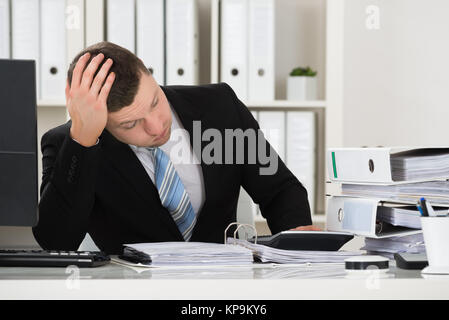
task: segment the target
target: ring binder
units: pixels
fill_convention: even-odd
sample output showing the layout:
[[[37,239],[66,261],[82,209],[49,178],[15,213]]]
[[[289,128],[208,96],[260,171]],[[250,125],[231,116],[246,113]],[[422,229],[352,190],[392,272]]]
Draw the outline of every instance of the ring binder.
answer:
[[[254,226],[253,226],[249,224],[244,224],[236,222],[233,222],[228,225],[224,232],[224,244],[228,244],[227,241],[227,233],[231,226],[232,227],[233,225],[237,225],[237,227],[233,235],[234,240],[238,239],[237,238],[236,236],[238,231],[241,227],[248,227],[252,229],[255,235],[254,238],[254,244],[257,244],[257,232]],[[246,232],[247,229],[245,229],[245,239],[248,239],[248,235]],[[233,244],[235,245],[237,242],[234,241]]]

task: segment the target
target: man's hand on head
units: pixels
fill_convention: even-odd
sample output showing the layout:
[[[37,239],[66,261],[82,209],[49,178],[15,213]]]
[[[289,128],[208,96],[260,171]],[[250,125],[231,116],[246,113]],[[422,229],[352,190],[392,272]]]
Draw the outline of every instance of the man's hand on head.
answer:
[[[312,225],[307,225],[305,226],[299,226],[295,228],[288,230],[291,231],[322,231],[322,229],[316,226]]]
[[[65,90],[67,106],[72,122],[70,133],[71,137],[83,146],[89,147],[95,145],[99,137],[106,126],[108,115],[106,102],[116,75],[112,72],[108,74],[113,62],[110,58],[103,64],[94,78],[96,72],[104,57],[101,53],[94,57],[86,67],[90,57],[90,53],[85,53],[77,62],[73,72],[71,83],[67,80],[66,90]]]

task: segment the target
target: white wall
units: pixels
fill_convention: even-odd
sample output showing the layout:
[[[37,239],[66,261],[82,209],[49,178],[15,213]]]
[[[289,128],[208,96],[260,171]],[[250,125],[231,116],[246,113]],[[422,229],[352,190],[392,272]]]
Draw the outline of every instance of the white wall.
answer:
[[[449,42],[446,37],[449,30],[449,21],[446,16],[449,11],[449,0],[346,0],[344,4],[343,127],[343,146],[359,146],[440,145],[449,145],[447,126],[449,119]],[[365,11],[369,5],[375,5],[379,10],[379,29],[367,29],[366,24],[369,15]],[[372,20],[368,20],[368,25],[373,27]]]
[[[313,69],[317,70],[318,92],[318,99],[325,99],[325,76],[326,34],[325,30],[326,26],[326,0],[276,0],[276,20],[275,41],[276,47],[275,51],[276,99],[286,99],[286,79],[293,68],[300,66],[309,66]]]

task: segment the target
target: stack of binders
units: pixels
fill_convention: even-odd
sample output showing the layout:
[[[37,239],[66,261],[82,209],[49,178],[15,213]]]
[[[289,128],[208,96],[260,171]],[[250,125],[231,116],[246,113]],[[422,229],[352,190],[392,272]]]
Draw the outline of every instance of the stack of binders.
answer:
[[[329,197],[327,215],[327,229],[331,231],[346,231],[365,237],[365,246],[361,249],[390,256],[398,252],[421,253],[425,252],[425,248],[422,235],[419,211],[416,206],[420,198],[424,197],[432,206],[437,213],[447,213],[449,209],[449,147],[435,147],[431,148],[332,148],[327,151],[327,162],[329,177],[332,183],[341,183],[341,191]]]

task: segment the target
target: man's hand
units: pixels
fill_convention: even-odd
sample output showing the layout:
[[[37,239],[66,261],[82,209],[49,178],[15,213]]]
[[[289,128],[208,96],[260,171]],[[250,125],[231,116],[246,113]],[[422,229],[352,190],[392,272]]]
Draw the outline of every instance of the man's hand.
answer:
[[[300,226],[289,230],[292,231],[322,231],[319,227],[312,225],[309,225],[305,226]]]
[[[71,84],[67,83],[65,92],[68,111],[72,121],[70,132],[71,137],[83,146],[89,147],[95,145],[99,137],[106,126],[108,113],[106,101],[116,75],[112,71],[108,76],[108,72],[113,63],[110,58],[104,63],[93,80],[93,77],[104,57],[101,53],[93,58],[87,67],[85,67],[90,57],[90,53],[85,53],[78,61],[74,69]]]

